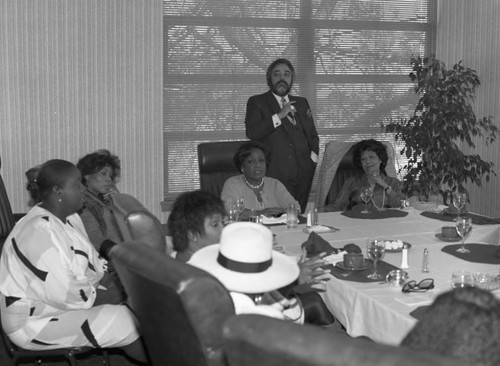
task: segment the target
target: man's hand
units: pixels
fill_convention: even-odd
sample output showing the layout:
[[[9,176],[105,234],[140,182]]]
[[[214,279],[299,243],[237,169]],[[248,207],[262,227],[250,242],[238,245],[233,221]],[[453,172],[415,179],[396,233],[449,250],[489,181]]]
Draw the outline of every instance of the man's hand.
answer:
[[[293,115],[296,111],[295,107],[292,105],[296,102],[294,101],[289,101],[289,102],[285,104],[278,114],[278,117],[281,119],[285,118],[288,114],[292,114]]]
[[[313,288],[324,289],[324,282],[327,282],[330,278],[330,271],[322,268],[323,265],[329,264],[322,258],[326,256],[325,252],[307,259],[307,252],[305,248],[302,248],[302,253],[301,257],[298,262],[299,267],[300,271],[298,280],[299,284],[310,284]]]

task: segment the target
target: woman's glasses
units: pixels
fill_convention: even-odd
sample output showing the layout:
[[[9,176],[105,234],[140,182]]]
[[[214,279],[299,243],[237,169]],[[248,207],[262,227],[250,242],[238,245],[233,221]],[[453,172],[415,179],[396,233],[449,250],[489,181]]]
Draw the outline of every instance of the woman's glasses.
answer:
[[[434,280],[430,278],[425,278],[427,279],[424,279],[418,283],[417,282],[413,280],[408,282],[403,285],[402,290],[403,293],[418,292],[425,292],[429,290],[434,288]]]

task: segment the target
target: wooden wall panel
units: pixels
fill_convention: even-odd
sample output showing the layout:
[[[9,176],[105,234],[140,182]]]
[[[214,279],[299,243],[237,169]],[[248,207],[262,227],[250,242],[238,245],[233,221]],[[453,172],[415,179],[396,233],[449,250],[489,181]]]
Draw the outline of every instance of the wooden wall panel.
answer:
[[[2,172],[14,210],[18,212],[26,211],[27,193],[24,189],[24,170],[51,158],[61,158],[76,162],[82,155],[100,148],[108,148],[122,159],[122,179],[119,187],[121,191],[134,195],[156,214],[161,216],[159,203],[163,198],[162,93],[162,0],[139,0],[0,0],[0,151],[2,162]]]

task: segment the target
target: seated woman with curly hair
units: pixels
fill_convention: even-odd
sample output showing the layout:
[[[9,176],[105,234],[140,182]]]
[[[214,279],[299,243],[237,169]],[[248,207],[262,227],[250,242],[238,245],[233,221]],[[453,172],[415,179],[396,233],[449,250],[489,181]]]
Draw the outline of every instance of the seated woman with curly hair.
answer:
[[[169,232],[172,237],[172,241],[173,247],[176,252],[176,259],[187,262],[196,251],[208,245],[219,243],[222,230],[224,226],[223,220],[226,213],[222,202],[218,197],[208,192],[200,190],[182,193],[176,200],[167,222]]]
[[[385,144],[373,139],[361,141],[354,146],[353,156],[354,164],[359,170],[360,174],[354,177],[347,179],[333,204],[325,206],[324,211],[341,211],[364,207],[364,203],[360,196],[363,189],[370,189],[372,196],[368,204],[374,209],[382,210],[386,208],[399,207],[401,196],[402,198],[401,184],[397,178],[387,176],[385,169],[388,161],[388,156]]]
[[[82,177],[82,182],[85,187],[83,194],[84,200],[83,209],[79,212],[90,240],[96,249],[100,251],[102,245],[105,241],[108,246],[119,241],[120,237],[119,230],[114,221],[111,209],[110,195],[117,191],[116,184],[118,183],[120,175],[120,161],[118,157],[103,149],[86,155],[78,161],[77,166],[81,173]]]

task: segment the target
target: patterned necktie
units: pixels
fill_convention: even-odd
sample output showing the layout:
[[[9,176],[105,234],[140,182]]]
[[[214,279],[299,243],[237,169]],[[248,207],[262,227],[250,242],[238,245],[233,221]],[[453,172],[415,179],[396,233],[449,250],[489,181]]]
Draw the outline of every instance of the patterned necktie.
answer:
[[[287,115],[288,120],[295,126],[296,124],[295,118],[293,116]],[[283,96],[281,99],[282,108],[284,107],[286,103],[286,100]]]

